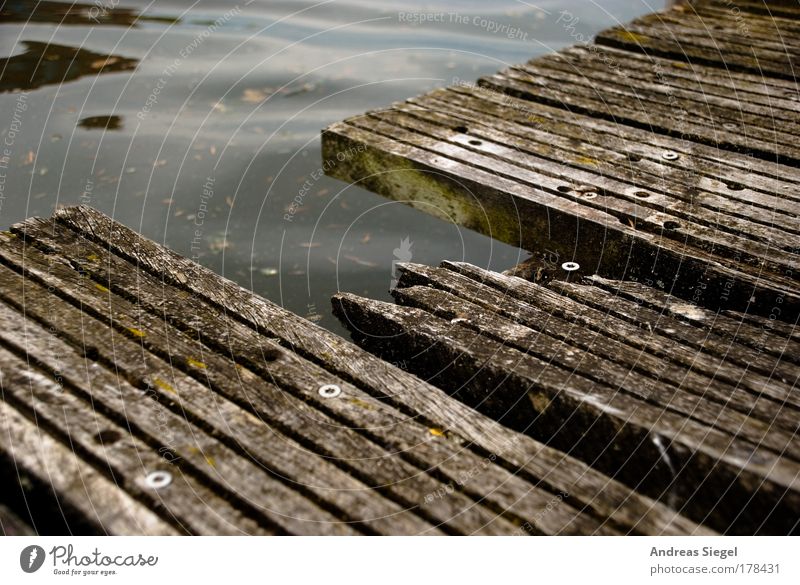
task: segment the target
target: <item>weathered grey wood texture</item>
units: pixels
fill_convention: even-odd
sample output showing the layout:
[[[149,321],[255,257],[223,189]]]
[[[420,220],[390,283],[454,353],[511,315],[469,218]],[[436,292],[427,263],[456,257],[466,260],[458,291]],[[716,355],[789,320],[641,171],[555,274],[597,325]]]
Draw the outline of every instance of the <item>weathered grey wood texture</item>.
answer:
[[[596,44],[569,48],[483,78],[475,85],[463,84],[439,90],[332,125],[323,132],[323,149],[331,174],[543,256],[576,261],[582,274],[646,282],[700,305],[769,316],[780,303],[779,319],[793,324],[800,315],[798,287],[800,180],[798,89],[792,77],[800,40],[800,23],[789,6],[776,19],[747,5],[733,13],[723,2],[705,1],[643,18],[630,25],[601,33]],[[732,29],[745,26],[747,36]]]
[[[5,503],[15,515],[39,532],[71,530],[90,533],[295,534],[668,534],[705,533],[711,531],[570,456],[502,426],[419,379],[144,238],[88,207],[62,209],[50,220],[31,219],[0,235],[0,368],[2,385],[0,455],[5,477],[19,477],[19,495]],[[152,471],[169,471],[172,483],[155,489],[144,481]],[[37,524],[39,509],[57,510],[60,523]],[[319,388],[334,384],[342,393],[325,398]]]
[[[594,277],[588,284],[554,281],[549,287],[461,263],[444,262],[441,269],[406,263],[394,293],[396,305],[343,294],[334,297],[334,311],[353,332],[354,341],[385,359],[401,361],[407,369],[505,425],[559,449],[659,500],[697,521],[722,532],[788,534],[800,530],[800,396],[795,388],[800,371],[797,340],[773,330],[772,321],[733,314],[716,314],[637,283],[620,283]]]

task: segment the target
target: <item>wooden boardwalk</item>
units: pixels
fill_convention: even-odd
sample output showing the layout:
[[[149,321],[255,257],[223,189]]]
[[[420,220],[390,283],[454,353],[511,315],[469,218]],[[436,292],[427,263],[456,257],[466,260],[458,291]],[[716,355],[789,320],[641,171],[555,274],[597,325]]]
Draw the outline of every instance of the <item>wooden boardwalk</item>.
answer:
[[[337,162],[329,174],[531,251],[531,259],[503,275],[448,261],[438,269],[408,263],[394,292],[397,305],[342,294],[335,299],[335,309],[358,343],[383,358],[403,362],[408,369],[495,420],[577,458],[704,525],[724,533],[793,533],[800,530],[800,399],[796,386],[800,369],[800,339],[794,327],[800,317],[800,99],[796,79],[800,57],[800,7],[789,2],[697,0],[600,33],[593,44],[567,48],[466,84],[444,88],[334,124],[323,132],[323,158]]]
[[[597,44],[575,47],[500,72],[475,84],[443,89],[333,125],[323,133],[323,153],[336,175],[532,251],[533,258],[505,275],[450,261],[437,268],[405,263],[392,305],[346,294],[334,298],[334,311],[353,330],[354,344],[330,333],[122,226],[89,207],[62,208],[50,219],[29,219],[0,235],[0,468],[7,481],[0,497],[0,525],[4,534],[712,534],[788,534],[800,528],[800,398],[795,387],[800,371],[798,260],[800,162],[798,96],[793,74],[800,47],[800,9],[780,2],[771,15],[760,1],[703,0],[599,34]]]
[[[581,274],[646,282],[704,307],[729,309],[769,316],[779,304],[780,319],[793,323],[800,317],[799,277],[800,207],[800,95],[794,78],[800,43],[800,10],[781,3],[774,18],[753,7],[760,2],[738,2],[735,14],[723,1],[702,0],[601,33],[595,44],[569,48],[481,79],[478,83],[445,88],[332,125],[323,132],[324,159],[338,162],[329,173],[545,257],[578,263]]]
[[[0,460],[6,481],[0,515],[5,532],[145,534],[654,534],[709,533],[708,529],[561,451],[500,425],[418,378],[144,238],[88,207],[62,209],[51,220],[30,219],[0,236]]]
[[[490,272],[468,264],[445,262],[440,269],[412,264],[400,265],[402,275],[393,293],[399,305],[342,294],[335,298],[335,311],[361,345],[387,359],[403,361],[406,368],[496,420],[579,459],[719,532],[787,534],[800,528],[800,396],[795,387],[800,371],[800,340],[795,332],[763,318],[709,312],[644,285],[594,278],[587,284],[553,281],[548,288],[517,277]]]

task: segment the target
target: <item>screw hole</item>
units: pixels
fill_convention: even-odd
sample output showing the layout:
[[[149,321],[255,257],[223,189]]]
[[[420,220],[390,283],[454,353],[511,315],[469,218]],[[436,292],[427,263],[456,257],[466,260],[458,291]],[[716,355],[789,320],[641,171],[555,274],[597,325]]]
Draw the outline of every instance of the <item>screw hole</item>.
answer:
[[[627,156],[628,160],[632,162],[638,162],[642,159],[641,158],[640,156],[632,153],[628,153]]]
[[[338,385],[334,384],[325,384],[318,389],[318,394],[324,398],[335,398],[341,394],[341,389]]]
[[[737,191],[739,190],[743,190],[744,186],[740,184],[732,182],[730,182],[725,184],[728,188],[728,189]]]
[[[650,193],[645,191],[634,191],[633,195],[638,198],[646,198],[650,197]]]
[[[668,230],[673,230],[677,229],[681,226],[678,222],[670,220],[671,221],[668,221],[664,222],[663,227]]]
[[[568,272],[576,271],[581,267],[578,263],[571,261],[562,264],[562,269]]]
[[[110,445],[120,440],[123,436],[117,431],[112,429],[109,429],[98,432],[94,437],[94,440],[98,443],[106,445]]]
[[[661,155],[663,159],[671,161],[677,160],[679,158],[679,154],[673,151],[664,151]]]
[[[456,126],[452,131],[460,133],[464,134],[468,132],[468,128],[466,126],[460,125],[462,126]]]
[[[482,142],[478,140],[470,140],[469,143],[471,145],[477,146],[482,144]]]
[[[559,192],[566,193],[572,191],[572,188],[569,186],[563,185],[561,185],[557,187],[557,189]]]
[[[163,488],[169,485],[172,481],[172,474],[166,471],[156,471],[147,475],[145,479],[145,484],[149,487],[155,489]]]

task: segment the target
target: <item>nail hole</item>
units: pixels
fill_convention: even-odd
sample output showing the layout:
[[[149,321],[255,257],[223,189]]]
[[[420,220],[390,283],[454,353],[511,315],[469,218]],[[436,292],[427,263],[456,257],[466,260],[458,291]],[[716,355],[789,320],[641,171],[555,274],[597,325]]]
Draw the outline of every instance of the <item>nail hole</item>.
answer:
[[[477,146],[482,144],[482,142],[478,140],[470,140],[468,144]]]
[[[680,227],[680,223],[671,220],[669,221],[664,222],[663,227],[668,230],[674,230]]]
[[[93,439],[98,443],[106,445],[110,445],[120,440],[123,436],[117,431],[112,429],[109,429],[98,432]]]
[[[650,197],[650,193],[645,191],[634,191],[633,195],[638,198],[646,198]]]
[[[322,386],[318,389],[318,393],[324,398],[335,398],[341,394],[341,389],[338,385],[332,384],[327,384]]]
[[[457,126],[454,128],[453,129],[454,132],[461,133],[463,134],[468,132],[468,128],[467,127],[462,125],[463,126]]]
[[[629,153],[627,156],[628,160],[632,162],[637,162],[641,160],[640,156],[635,154]]]
[[[730,182],[725,184],[728,188],[728,189],[737,191],[739,190],[743,190],[744,186],[740,184],[733,182]]]
[[[572,188],[569,186],[561,185],[557,187],[557,189],[559,192],[566,193],[572,191]]]

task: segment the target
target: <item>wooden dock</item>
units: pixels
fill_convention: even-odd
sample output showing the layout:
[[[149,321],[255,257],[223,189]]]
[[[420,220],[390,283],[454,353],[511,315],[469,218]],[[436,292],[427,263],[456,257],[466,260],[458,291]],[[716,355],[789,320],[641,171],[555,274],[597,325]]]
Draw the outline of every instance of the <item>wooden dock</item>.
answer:
[[[0,468],[7,481],[0,497],[0,525],[4,534],[793,534],[800,530],[800,397],[796,388],[800,367],[798,252],[800,197],[799,100],[793,73],[800,51],[800,9],[785,2],[702,0],[601,33],[595,44],[565,49],[467,85],[446,88],[333,125],[323,133],[323,153],[332,174],[532,251],[532,259],[503,275],[454,261],[437,268],[405,263],[391,304],[344,294],[334,297],[334,311],[353,332],[354,344],[301,318],[86,207],[61,208],[51,219],[29,219],[0,234]]]
[[[383,358],[404,363],[406,368],[495,420],[573,456],[704,525],[724,533],[796,533],[800,528],[800,396],[795,386],[800,374],[798,256],[800,249],[800,103],[796,75],[800,61],[800,7],[790,2],[696,0],[600,33],[593,44],[572,47],[506,69],[472,84],[457,84],[334,124],[323,132],[323,157],[336,162],[332,175],[532,252],[531,259],[503,275],[448,261],[438,269],[407,263],[394,294],[397,306],[346,294],[335,297],[335,310],[359,344]]]
[[[579,264],[579,274],[645,282],[702,306],[770,316],[779,304],[780,319],[794,323],[800,315],[798,256],[800,237],[800,126],[798,86],[794,80],[800,53],[800,9],[778,2],[775,15],[766,15],[763,2],[700,0],[600,33],[595,44],[569,48],[480,79],[477,84],[448,87],[334,124],[323,132],[323,157],[338,163],[329,170],[332,175],[530,251],[542,259],[557,258],[556,267],[567,261]]]
[[[4,488],[0,519],[10,532],[141,534],[697,534],[711,531],[564,452],[504,426],[449,397],[445,392],[139,235],[88,207],[62,209],[51,220],[31,219],[0,235],[0,460],[5,478],[19,478]]]
[[[720,532],[744,534],[787,534],[797,530],[800,517],[800,396],[795,387],[800,371],[800,338],[789,326],[775,325],[766,318],[708,311],[641,284],[591,278],[588,284],[553,281],[548,288],[517,277],[490,272],[468,264],[445,262],[440,269],[412,264],[400,265],[402,274],[393,293],[399,305],[342,294],[335,297],[335,310],[359,344],[386,359],[401,361],[408,370],[429,381],[488,416],[578,459]]]

